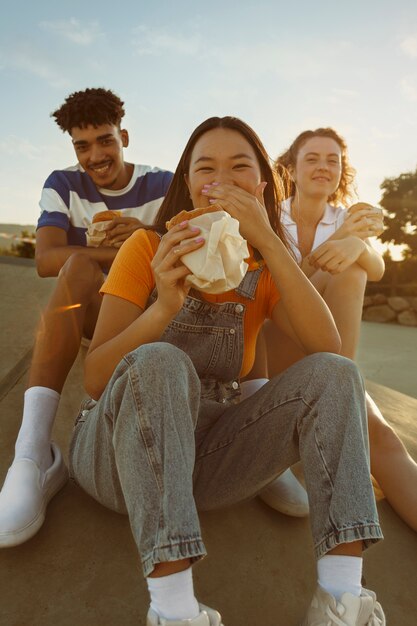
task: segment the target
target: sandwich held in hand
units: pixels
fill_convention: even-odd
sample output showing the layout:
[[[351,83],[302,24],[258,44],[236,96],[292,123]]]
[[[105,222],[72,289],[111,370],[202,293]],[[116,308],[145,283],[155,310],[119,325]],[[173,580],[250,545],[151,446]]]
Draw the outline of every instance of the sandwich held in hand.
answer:
[[[185,280],[195,288],[204,292],[214,294],[223,293],[237,287],[245,275],[248,267],[244,259],[250,257],[246,241],[242,237],[239,232],[239,223],[218,205],[213,205],[206,208],[189,211],[183,211],[170,220],[166,225],[168,230],[187,219],[192,226],[198,226],[200,230],[199,236],[204,237],[205,241],[202,247],[181,257],[181,260],[192,273]]]
[[[86,234],[87,246],[94,247],[98,247],[103,244],[106,237],[106,229],[113,219],[121,215],[121,211],[113,210],[106,210],[96,213],[93,217],[92,224],[88,228]]]

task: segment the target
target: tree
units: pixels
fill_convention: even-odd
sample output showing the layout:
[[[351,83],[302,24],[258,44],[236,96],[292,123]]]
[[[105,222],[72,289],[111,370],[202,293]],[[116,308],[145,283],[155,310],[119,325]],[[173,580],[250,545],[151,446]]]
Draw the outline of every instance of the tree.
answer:
[[[398,244],[405,246],[404,253],[405,258],[417,258],[417,171],[404,173],[394,178],[386,178],[379,187],[384,191],[380,203],[384,210],[386,228],[379,238],[382,242]]]

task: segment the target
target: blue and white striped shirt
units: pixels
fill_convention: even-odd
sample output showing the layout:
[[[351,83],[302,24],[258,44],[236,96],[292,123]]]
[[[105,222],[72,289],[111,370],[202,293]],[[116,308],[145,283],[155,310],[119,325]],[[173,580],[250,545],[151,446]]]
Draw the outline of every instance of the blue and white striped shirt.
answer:
[[[136,218],[147,225],[152,224],[172,179],[172,172],[144,165],[135,165],[131,180],[125,188],[120,190],[113,190],[98,188],[81,166],[77,165],[69,168],[52,172],[45,183],[39,204],[41,208],[41,214],[36,227],[53,226],[64,229],[67,233],[68,239],[68,245],[86,245],[86,231],[95,213],[106,210],[121,210],[123,215]]]

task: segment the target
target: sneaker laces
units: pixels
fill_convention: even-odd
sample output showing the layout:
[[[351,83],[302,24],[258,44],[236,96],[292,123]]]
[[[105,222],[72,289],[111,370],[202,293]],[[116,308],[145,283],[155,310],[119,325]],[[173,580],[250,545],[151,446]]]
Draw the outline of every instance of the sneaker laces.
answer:
[[[326,608],[326,613],[330,620],[326,626],[350,626],[345,622],[341,618],[345,609],[342,604],[337,604],[336,609],[337,615],[328,604]],[[385,624],[384,617],[382,610],[379,604],[375,602],[375,606],[369,619],[364,626],[382,626]]]

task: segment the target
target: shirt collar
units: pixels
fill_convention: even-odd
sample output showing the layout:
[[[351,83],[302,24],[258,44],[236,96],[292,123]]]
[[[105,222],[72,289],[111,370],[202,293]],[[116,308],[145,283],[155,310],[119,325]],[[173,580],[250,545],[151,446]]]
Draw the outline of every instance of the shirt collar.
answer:
[[[281,203],[282,212],[282,220],[285,225],[296,225],[296,223],[293,219],[291,215],[291,203],[293,198],[288,198]],[[330,225],[335,223],[337,219],[337,208],[327,203],[323,216],[319,223],[324,224]]]

